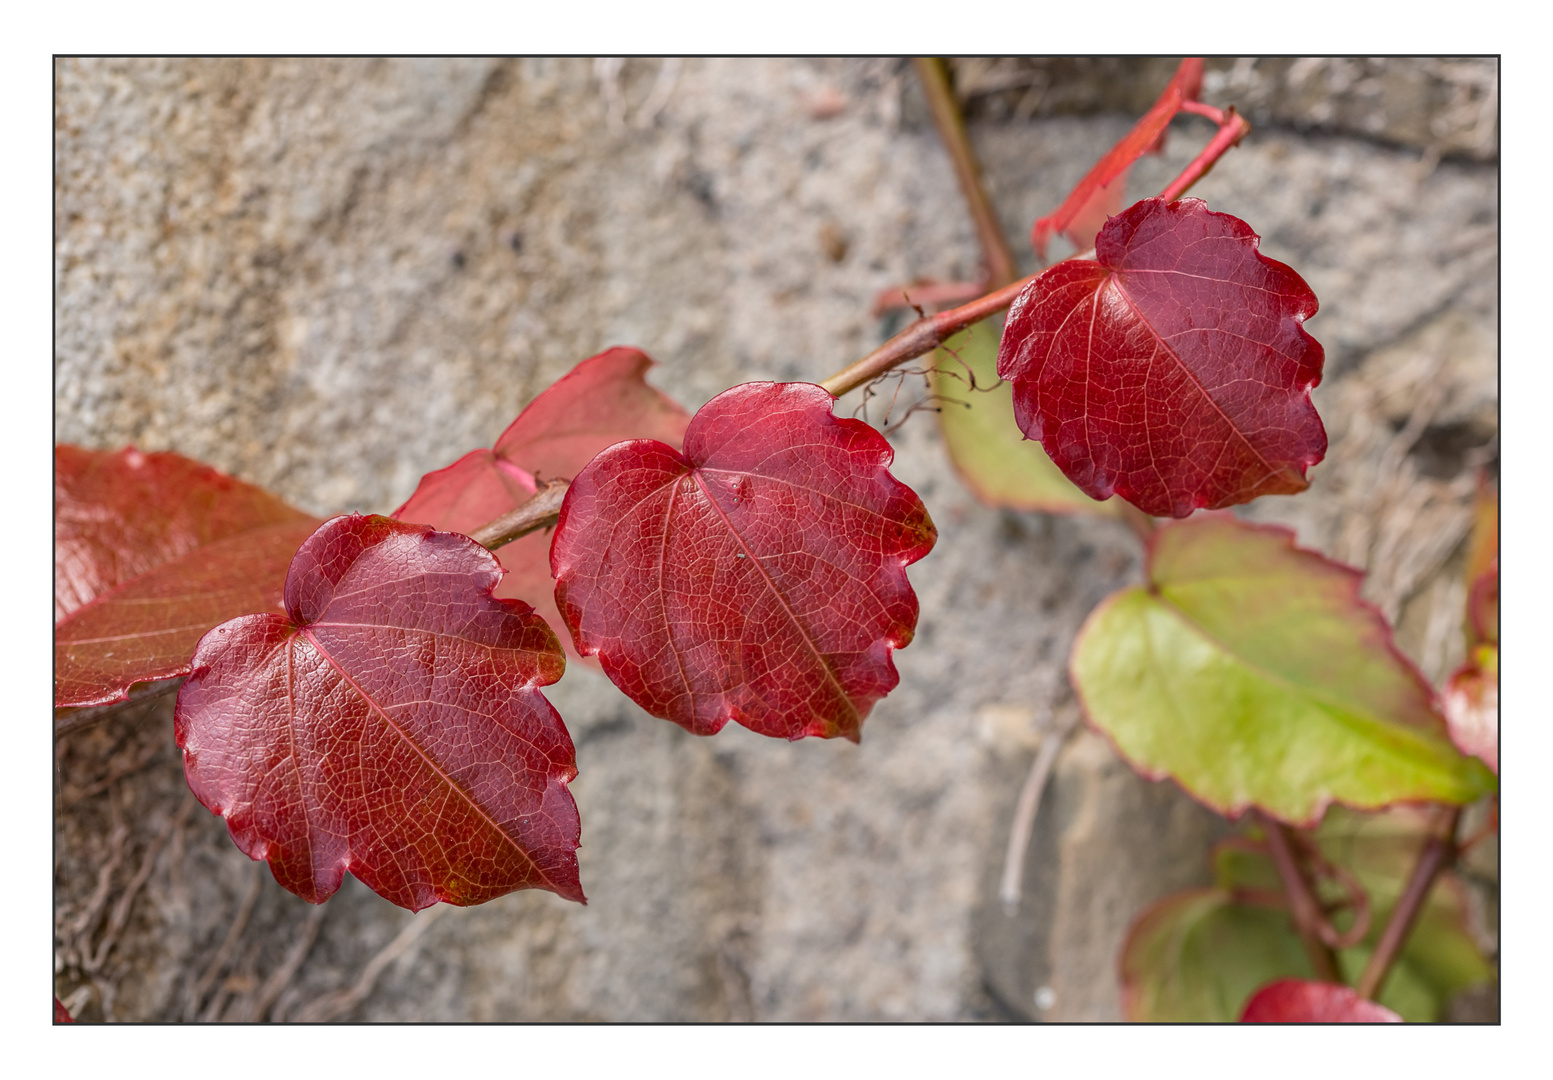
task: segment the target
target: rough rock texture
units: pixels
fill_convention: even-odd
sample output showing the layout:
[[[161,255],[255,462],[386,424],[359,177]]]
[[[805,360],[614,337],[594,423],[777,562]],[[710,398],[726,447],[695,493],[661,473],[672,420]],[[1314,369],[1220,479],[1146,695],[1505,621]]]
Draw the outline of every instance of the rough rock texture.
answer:
[[[425,472],[492,440],[525,402],[578,360],[614,343],[638,344],[661,362],[654,381],[691,409],[742,379],[820,379],[867,351],[892,328],[867,313],[878,289],[921,276],[969,278],[979,264],[973,233],[932,130],[916,120],[910,69],[895,61],[63,61],[56,65],[56,433],[61,442],[177,450],[264,485],[313,512],[391,510]],[[898,657],[902,684],[870,717],[861,744],[769,741],[734,728],[704,740],[644,715],[591,671],[571,671],[551,695],[577,739],[585,908],[536,892],[410,917],[352,881],[320,909],[293,898],[231,846],[219,821],[190,802],[171,741],[170,700],[135,708],[59,744],[55,990],[81,1019],[1116,1019],[1115,955],[1129,921],[1148,900],[1203,879],[1207,843],[1226,826],[1167,785],[1138,780],[1091,734],[1063,747],[1028,850],[1021,907],[1010,915],[996,898],[1011,809],[1043,732],[1073,716],[1064,663],[1075,629],[1097,601],[1140,575],[1135,540],[1117,523],[995,511],[978,504],[952,474],[931,415],[916,415],[895,434],[898,475],[922,494],[942,534],[937,550],[911,571],[923,605],[918,639]],[[1434,94],[1436,71],[1392,61],[1377,83],[1307,66],[1303,85],[1328,88],[1310,101],[1254,81],[1283,61],[1215,67],[1220,100],[1240,89],[1274,124],[1259,129],[1193,192],[1249,221],[1322,297],[1311,331],[1328,347],[1329,378],[1316,395],[1334,442],[1309,494],[1257,504],[1252,516],[1294,524],[1304,542],[1376,570],[1370,595],[1400,621],[1402,643],[1437,677],[1459,656],[1457,567],[1475,469],[1496,459],[1497,172],[1480,98]],[[994,198],[1014,247],[1131,121],[1121,114],[1047,116],[1037,108],[972,124]],[[1156,191],[1200,146],[1208,124],[1191,118],[1134,175],[1133,192]],[[1425,117],[1374,133],[1363,116]]]

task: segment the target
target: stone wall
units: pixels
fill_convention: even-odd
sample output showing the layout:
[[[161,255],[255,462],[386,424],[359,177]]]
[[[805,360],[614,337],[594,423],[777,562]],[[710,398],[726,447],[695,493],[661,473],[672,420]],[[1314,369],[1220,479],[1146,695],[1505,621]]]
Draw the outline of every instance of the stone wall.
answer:
[[[425,472],[493,439],[526,401],[578,361],[612,344],[637,344],[660,361],[653,380],[691,410],[739,380],[823,378],[873,347],[894,327],[868,314],[876,291],[920,276],[970,278],[979,256],[946,159],[914,98],[911,70],[897,60],[58,61],[56,68],[56,438],[96,448],[171,449],[209,462],[316,512],[392,510]],[[552,693],[577,742],[586,908],[538,892],[410,917],[351,881],[325,907],[309,908],[242,856],[184,788],[165,701],[64,740],[58,753],[56,989],[86,1019],[1116,1019],[1115,954],[1128,922],[1148,900],[1204,878],[1206,846],[1225,826],[1170,785],[1140,781],[1091,733],[1064,746],[1029,848],[1021,907],[1010,914],[995,900],[1012,806],[1043,734],[1074,718],[1064,665],[1075,629],[1099,599],[1139,578],[1137,544],[1118,524],[999,511],[978,504],[952,473],[931,414],[917,414],[894,434],[898,476],[921,493],[941,531],[937,550],[911,571],[923,605],[918,639],[898,656],[902,685],[869,718],[862,743],[773,743],[735,727],[703,740],[643,714],[591,671],[572,670]],[[1475,469],[1496,459],[1497,172],[1477,99],[1417,98],[1435,69],[1388,63],[1393,78],[1338,87],[1326,66],[1305,73],[1333,92],[1269,118],[1193,192],[1248,220],[1323,300],[1310,331],[1328,347],[1328,380],[1316,394],[1334,442],[1309,494],[1251,508],[1299,529],[1302,541],[1376,571],[1368,587],[1433,676],[1457,657],[1454,579]],[[1028,252],[1027,231],[1131,123],[1125,114],[998,109],[974,101],[972,132],[1011,243]],[[1135,173],[1134,192],[1156,191],[1196,151],[1208,124],[1190,119]],[[1212,92],[1257,94],[1258,67],[1224,63]],[[1371,133],[1360,106],[1427,121]],[[1137,68],[1127,91],[1146,105],[1164,77]]]

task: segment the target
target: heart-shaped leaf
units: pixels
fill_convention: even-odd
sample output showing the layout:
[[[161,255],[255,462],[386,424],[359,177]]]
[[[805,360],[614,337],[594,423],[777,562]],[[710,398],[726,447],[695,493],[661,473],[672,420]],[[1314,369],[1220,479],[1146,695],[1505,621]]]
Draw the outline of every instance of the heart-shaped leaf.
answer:
[[[109,454],[61,444],[55,448],[55,707],[98,705],[126,699],[132,684],[185,675],[197,640],[213,625],[246,612],[279,608],[281,588],[292,554],[320,522],[264,491],[174,453],[143,453],[131,447]]]
[[[1120,511],[1117,502],[1097,502],[1075,487],[1052,462],[1039,443],[1024,438],[1014,422],[1011,386],[996,377],[996,360],[1000,326],[992,319],[950,339],[934,354],[933,385],[940,402],[939,417],[944,439],[957,472],[980,500],[991,505],[1056,513],[1088,513],[1113,516]]]
[[[1240,1018],[1242,1023],[1400,1023],[1403,1019],[1390,1009],[1360,997],[1353,988],[1342,985],[1294,979],[1282,979],[1266,985],[1249,1000]]]
[[[425,475],[411,498],[391,515],[396,519],[427,524],[442,530],[468,533],[508,512],[535,493],[536,479],[572,478],[600,451],[612,444],[633,438],[652,438],[678,448],[690,417],[678,404],[646,383],[644,374],[654,361],[638,349],[618,346],[585,360],[534,399],[502,434],[493,449],[472,451],[447,468]],[[550,535],[539,531],[497,549],[496,554],[507,573],[495,592],[498,597],[525,600],[559,632],[562,626],[555,604],[549,557]]]
[[[267,860],[278,882],[311,902],[323,902],[339,887],[346,869],[393,903],[416,911],[438,901],[473,905],[521,888],[538,887],[581,901],[576,859],[580,823],[567,785],[576,775],[572,742],[560,718],[538,688],[559,680],[566,662],[553,632],[527,605],[491,595],[502,573],[494,557],[466,537],[382,518],[352,515],[328,521],[298,549],[285,583],[285,615],[253,614],[218,626],[201,640],[175,709],[175,733],[190,787],[205,806],[225,818],[234,843],[252,858]]]
[[[748,383],[713,398],[691,419],[682,453],[660,442],[641,440],[610,447],[578,475],[567,492],[551,551],[559,608],[580,652],[598,655],[609,678],[644,709],[699,734],[714,734],[731,719],[762,734],[794,739],[810,735],[857,739],[867,711],[899,681],[890,654],[910,642],[919,609],[904,568],[931,550],[937,534],[919,498],[886,471],[893,452],[881,434],[859,421],[834,418],[831,395],[813,384]]]
[[[1075,642],[1070,671],[1091,723],[1105,733],[1137,771],[1152,778],[1171,776],[1198,799],[1232,817],[1253,805],[1294,824],[1314,824],[1331,801],[1369,809],[1403,801],[1469,802],[1495,788],[1492,774],[1452,746],[1427,683],[1396,649],[1380,612],[1359,599],[1360,573],[1295,546],[1288,530],[1247,525],[1227,515],[1208,515],[1164,526],[1154,535],[1149,552],[1149,586],[1115,593],[1090,615]]]
[[[1325,455],[1326,435],[1309,395],[1322,376],[1323,351],[1301,326],[1317,309],[1316,297],[1294,270],[1259,253],[1259,237],[1240,219],[1209,211],[1200,199],[1145,199],[1108,221],[1096,239],[1096,261],[1069,260],[1053,266],[1025,288],[1009,310],[997,371],[1013,383],[1014,410],[1020,430],[1042,445],[1068,478],[1094,499],[1120,495],[1151,515],[1183,517],[1200,507],[1219,508],[1269,494],[1301,492],[1307,485],[1304,472]]]

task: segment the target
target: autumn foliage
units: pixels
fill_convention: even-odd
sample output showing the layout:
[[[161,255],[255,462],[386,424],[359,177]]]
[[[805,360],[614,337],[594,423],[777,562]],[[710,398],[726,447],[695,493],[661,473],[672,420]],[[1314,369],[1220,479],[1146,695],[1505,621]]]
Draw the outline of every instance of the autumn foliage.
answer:
[[[906,568],[931,552],[938,535],[923,500],[890,474],[891,445],[864,421],[837,416],[830,392],[809,383],[745,383],[719,394],[692,415],[645,381],[647,354],[622,346],[588,359],[537,397],[493,443],[428,474],[392,518],[351,514],[320,522],[261,490],[176,455],[56,448],[56,708],[123,701],[135,684],[185,676],[174,717],[189,786],[242,849],[300,897],[323,903],[349,872],[401,907],[482,903],[519,888],[542,888],[581,902],[573,742],[542,689],[562,677],[569,655],[589,660],[646,712],[708,737],[732,721],[772,738],[860,738],[865,717],[898,683],[894,653],[912,642],[919,608]],[[1468,586],[1471,659],[1439,695],[1396,648],[1384,617],[1359,598],[1359,572],[1295,545],[1289,533],[1203,512],[1303,490],[1327,443],[1310,391],[1322,378],[1323,350],[1304,328],[1318,300],[1295,270],[1263,255],[1250,225],[1192,198],[1119,203],[1128,168],[1197,97],[1202,62],[1188,61],[1146,118],[1034,232],[1038,248],[1057,232],[1095,250],[1034,275],[1010,307],[1001,340],[977,327],[958,340],[960,370],[1008,381],[983,413],[945,412],[945,439],[961,475],[985,500],[1005,506],[1120,516],[1118,497],[1145,515],[1179,519],[1150,530],[1145,581],[1100,603],[1074,642],[1070,676],[1090,722],[1141,775],[1171,779],[1221,814],[1310,831],[1303,857],[1318,880],[1359,882],[1375,926],[1349,921],[1337,960],[1353,967],[1379,948],[1379,918],[1403,902],[1405,870],[1373,868],[1431,835],[1414,820],[1355,814],[1422,802],[1457,808],[1497,790],[1497,501]],[[1121,959],[1125,1000],[1134,1019],[1361,1020],[1434,1017],[1448,994],[1486,977],[1447,889],[1425,906],[1419,932],[1433,935],[1401,961],[1419,992],[1391,990],[1397,1012],[1313,975],[1285,910],[1257,900],[1289,888],[1264,837],[1215,854],[1216,887],[1165,898],[1140,916]],[[488,551],[466,535],[523,503],[551,479],[569,483],[556,524]],[[1208,939],[1245,945],[1240,961],[1201,953]]]

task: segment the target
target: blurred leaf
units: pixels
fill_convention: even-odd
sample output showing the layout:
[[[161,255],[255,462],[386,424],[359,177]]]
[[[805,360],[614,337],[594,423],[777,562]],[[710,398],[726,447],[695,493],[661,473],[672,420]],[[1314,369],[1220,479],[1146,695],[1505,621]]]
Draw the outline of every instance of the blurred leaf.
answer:
[[[952,338],[934,354],[932,379],[935,393],[940,396],[940,424],[952,460],[960,476],[977,496],[988,505],[1056,513],[1089,513],[1116,517],[1120,512],[1119,501],[1095,501],[1066,479],[1037,441],[1025,438],[1014,420],[1011,385],[1000,381],[995,370],[1002,320],[983,322]]]
[[[1378,814],[1366,814],[1333,806],[1314,835],[1322,857],[1353,875],[1367,892],[1371,907],[1370,930],[1356,947],[1338,951],[1339,968],[1346,979],[1356,981],[1385,926],[1426,839],[1433,818],[1429,811],[1405,806]],[[1381,993],[1381,1001],[1410,1020],[1438,1020],[1455,994],[1493,979],[1493,968],[1482,956],[1469,930],[1466,895],[1461,880],[1448,872],[1439,877]],[[1236,837],[1215,846],[1212,859],[1217,890],[1237,902],[1281,891],[1279,876],[1270,856],[1245,838]],[[1280,931],[1298,945],[1293,925],[1284,917]],[[1303,957],[1299,969],[1275,973],[1299,978],[1310,969]],[[1323,896],[1342,896],[1341,890],[1322,890]],[[1341,931],[1348,920],[1334,920]]]
[[[1070,674],[1090,720],[1141,774],[1155,779],[1170,775],[1194,796],[1229,817],[1255,806],[1293,824],[1314,824],[1331,801],[1371,809],[1402,801],[1468,802],[1496,788],[1491,772],[1452,746],[1428,685],[1393,645],[1389,628],[1378,611],[1358,598],[1359,572],[1296,547],[1288,530],[1244,524],[1227,515],[1206,515],[1161,527],[1150,544],[1149,585],[1114,594],[1089,616],[1074,646]]]
[[[1124,944],[1121,960],[1122,1001],[1125,1016],[1133,1022],[1231,1022],[1239,1018],[1245,1002],[1257,988],[1278,977],[1313,978],[1313,972],[1303,946],[1291,928],[1288,916],[1280,909],[1237,903],[1225,890],[1209,889],[1174,894],[1149,907],[1135,922]]]
[[[1498,647],[1493,644],[1481,644],[1474,649],[1468,662],[1450,676],[1441,694],[1442,704],[1453,742],[1461,751],[1478,756],[1497,776],[1498,764],[1499,693],[1498,676]]]
[[[278,608],[286,570],[296,549],[320,523],[265,491],[174,453],[143,453],[131,447],[110,454],[61,444],[55,448],[55,574],[54,701],[56,708],[101,705],[127,699],[132,685],[185,675],[197,641],[212,626],[246,612]]]
[[[1242,1023],[1374,1023],[1401,1022],[1402,1018],[1391,1010],[1360,997],[1353,988],[1342,985],[1284,978],[1264,987],[1251,998],[1240,1018]]]

